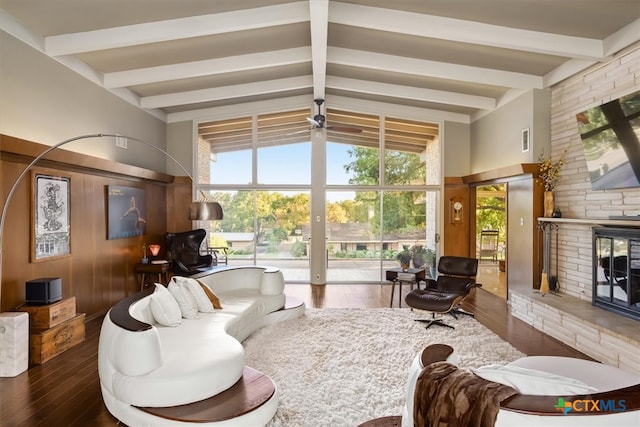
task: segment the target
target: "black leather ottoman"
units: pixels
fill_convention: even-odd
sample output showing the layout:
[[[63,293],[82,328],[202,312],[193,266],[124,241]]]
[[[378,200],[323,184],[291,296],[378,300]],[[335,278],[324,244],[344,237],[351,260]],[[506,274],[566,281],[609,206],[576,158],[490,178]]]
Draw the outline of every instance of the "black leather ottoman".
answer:
[[[419,289],[411,292],[406,296],[405,301],[409,307],[421,310],[432,312],[432,319],[416,319],[416,321],[426,323],[426,329],[435,324],[453,329],[454,327],[443,322],[439,319],[435,319],[435,312],[440,314],[449,313],[455,318],[456,316],[452,311],[460,302],[464,297],[464,295],[433,290],[423,290]]]

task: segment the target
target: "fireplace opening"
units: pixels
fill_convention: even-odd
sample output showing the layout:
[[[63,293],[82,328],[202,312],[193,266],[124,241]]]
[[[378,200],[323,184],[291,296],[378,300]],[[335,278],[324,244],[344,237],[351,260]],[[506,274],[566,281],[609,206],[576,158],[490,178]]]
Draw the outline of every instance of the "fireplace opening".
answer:
[[[603,308],[640,321],[640,228],[622,228],[598,227],[593,229],[593,304]]]

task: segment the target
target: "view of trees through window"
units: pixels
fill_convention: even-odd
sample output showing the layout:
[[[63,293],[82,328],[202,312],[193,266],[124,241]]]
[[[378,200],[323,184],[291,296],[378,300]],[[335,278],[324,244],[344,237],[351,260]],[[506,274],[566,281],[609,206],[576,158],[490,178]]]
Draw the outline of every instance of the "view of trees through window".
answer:
[[[389,125],[383,136],[379,133],[379,116],[353,115],[350,125],[359,126],[363,131],[352,135],[326,133],[326,181],[324,187],[327,269],[347,267],[347,260],[370,260],[371,280],[379,280],[382,268],[398,265],[398,252],[411,249],[423,258],[426,253],[429,263],[435,263],[435,219],[437,192],[427,186],[427,181],[439,181],[439,155],[437,132],[433,135],[434,124],[421,124],[430,131],[416,130],[420,122],[407,122],[397,119],[386,119]],[[302,115],[289,113],[281,117],[270,114],[263,127],[257,115],[258,135],[268,135],[269,143],[262,143],[260,138],[251,144],[251,121],[242,119],[201,124],[199,186],[224,207],[224,220],[201,225],[210,230],[209,247],[228,247],[229,259],[261,264],[286,265],[299,272],[285,279],[291,280],[308,280],[309,245],[312,227],[311,210],[313,194],[309,183],[311,148],[309,135],[298,136],[299,129],[286,124],[285,116],[298,121]],[[247,150],[257,152],[257,165],[250,180],[234,181],[234,167],[246,174],[247,166],[230,164],[239,150],[247,154]],[[347,123],[346,117],[332,117],[329,109],[327,119]],[[270,125],[281,128],[285,135],[280,138]],[[436,156],[428,161],[428,145]],[[233,150],[232,138],[238,139],[237,150]],[[297,132],[295,137],[286,137],[290,131]],[[215,176],[224,176],[220,183],[216,182]],[[428,165],[436,165],[430,172]]]
[[[505,255],[506,229],[506,184],[494,184],[478,187],[476,190],[476,227],[477,255],[479,259],[489,258],[495,260],[503,260]],[[495,232],[497,237],[492,236],[491,232]]]

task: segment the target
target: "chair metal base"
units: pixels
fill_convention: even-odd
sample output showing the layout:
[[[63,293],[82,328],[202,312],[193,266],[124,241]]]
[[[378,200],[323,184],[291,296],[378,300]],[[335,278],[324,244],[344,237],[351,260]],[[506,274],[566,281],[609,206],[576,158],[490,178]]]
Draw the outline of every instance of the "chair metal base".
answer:
[[[446,327],[451,329],[455,329],[455,327],[447,324],[442,321],[439,319],[432,318],[434,319],[415,319],[416,322],[426,323],[425,328],[426,329],[428,329],[433,325],[441,326]]]
[[[458,308],[454,308],[449,312],[453,317],[457,319],[456,315],[458,314],[470,316],[470,317],[474,318],[475,316],[473,313],[467,312]]]
[[[426,324],[425,329],[429,328],[433,325],[441,326],[453,329],[455,329],[455,327],[445,323],[440,319],[435,319],[435,313],[432,312],[432,319],[415,319],[416,322],[424,323]],[[457,308],[454,308],[448,312],[454,319],[458,319],[457,315],[466,315],[474,318],[474,314],[462,310]]]

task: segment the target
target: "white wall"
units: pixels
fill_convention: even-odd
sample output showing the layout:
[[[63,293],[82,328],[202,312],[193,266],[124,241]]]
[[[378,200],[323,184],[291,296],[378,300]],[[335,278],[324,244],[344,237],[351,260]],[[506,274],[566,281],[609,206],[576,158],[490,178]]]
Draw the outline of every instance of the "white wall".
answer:
[[[166,126],[164,122],[139,109],[84,78],[33,48],[0,31],[0,133],[48,145],[53,145],[69,138],[85,134],[102,133],[118,133],[135,137],[164,149],[166,145]],[[141,167],[163,171],[166,157],[161,153],[132,141],[126,151],[117,147],[110,141],[87,140],[68,144],[66,149]]]
[[[444,172],[443,177],[459,177],[469,175],[471,171],[470,129],[468,124],[446,121],[443,126],[444,154]]]
[[[549,153],[549,138],[550,94],[549,90],[530,90],[525,93],[471,124],[471,173],[481,172],[522,163],[535,163],[543,151]],[[530,147],[528,152],[522,152],[522,132],[525,128],[530,130]]]
[[[193,122],[189,121],[178,122],[167,124],[167,151],[193,175],[194,167],[194,151],[193,147],[194,141],[194,127]],[[183,176],[184,172],[173,162],[167,164],[167,171],[171,174],[178,176]]]

